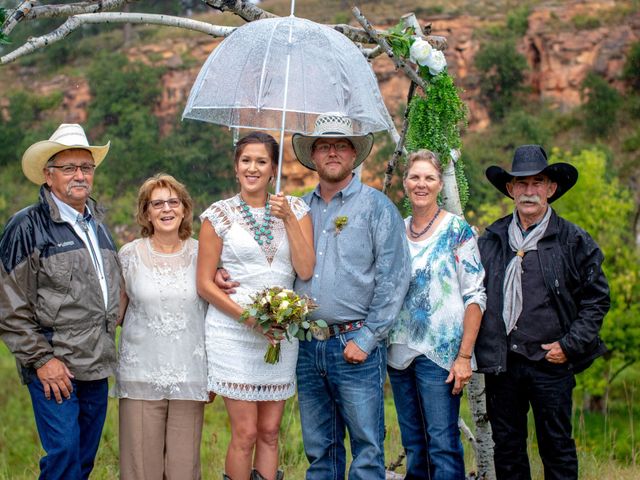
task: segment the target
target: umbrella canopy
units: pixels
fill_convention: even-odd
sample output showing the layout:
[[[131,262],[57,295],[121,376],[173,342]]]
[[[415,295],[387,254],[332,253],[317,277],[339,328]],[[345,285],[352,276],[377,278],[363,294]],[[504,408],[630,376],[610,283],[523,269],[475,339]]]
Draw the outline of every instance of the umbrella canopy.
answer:
[[[183,117],[239,128],[274,130],[311,134],[316,117],[320,114],[330,112],[340,113],[353,119],[354,133],[365,133],[391,129],[387,114],[374,73],[362,53],[348,38],[331,28],[305,19],[290,17],[264,19],[251,22],[237,29],[216,48],[202,68],[192,88]]]

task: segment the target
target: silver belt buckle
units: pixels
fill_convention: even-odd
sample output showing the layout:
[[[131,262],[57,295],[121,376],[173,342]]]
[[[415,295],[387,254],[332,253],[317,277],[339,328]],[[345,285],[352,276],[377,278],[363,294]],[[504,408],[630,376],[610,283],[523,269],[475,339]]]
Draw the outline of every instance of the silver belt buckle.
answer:
[[[316,325],[312,325],[310,328],[311,334],[313,338],[319,341],[324,341],[329,339],[330,337],[330,328],[328,327],[320,327]]]

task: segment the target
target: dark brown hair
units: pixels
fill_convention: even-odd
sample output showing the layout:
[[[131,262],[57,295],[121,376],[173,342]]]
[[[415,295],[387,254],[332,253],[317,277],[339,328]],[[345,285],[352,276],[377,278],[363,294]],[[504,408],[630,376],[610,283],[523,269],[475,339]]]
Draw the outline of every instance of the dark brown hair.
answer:
[[[170,175],[162,173],[158,173],[144,182],[139,189],[137,202],[136,221],[141,227],[141,235],[148,238],[154,234],[154,227],[147,217],[150,199],[154,190],[160,188],[165,188],[175,193],[182,203],[184,211],[184,217],[180,225],[178,233],[180,239],[184,240],[192,236],[193,208],[193,202],[185,186]]]
[[[276,168],[278,163],[279,151],[279,146],[275,138],[270,135],[263,132],[254,131],[246,135],[237,142],[235,150],[234,163],[237,164],[244,149],[248,144],[263,144],[265,147],[271,158],[272,165]]]

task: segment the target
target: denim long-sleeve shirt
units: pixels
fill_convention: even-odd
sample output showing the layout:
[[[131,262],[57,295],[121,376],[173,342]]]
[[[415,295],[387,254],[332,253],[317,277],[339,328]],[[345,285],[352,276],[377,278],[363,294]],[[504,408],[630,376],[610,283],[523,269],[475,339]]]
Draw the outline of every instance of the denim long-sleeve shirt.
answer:
[[[310,315],[312,320],[324,319],[329,325],[365,320],[365,324],[352,340],[366,353],[370,353],[379,341],[385,339],[398,314],[409,285],[411,274],[410,259],[404,231],[404,223],[395,206],[384,194],[363,184],[355,176],[348,185],[327,203],[321,198],[319,187],[303,198],[309,206],[314,228],[314,241],[316,260],[313,276],[307,281],[296,279],[295,290],[312,298],[320,306]],[[346,223],[340,228],[335,227],[337,217],[346,217]]]

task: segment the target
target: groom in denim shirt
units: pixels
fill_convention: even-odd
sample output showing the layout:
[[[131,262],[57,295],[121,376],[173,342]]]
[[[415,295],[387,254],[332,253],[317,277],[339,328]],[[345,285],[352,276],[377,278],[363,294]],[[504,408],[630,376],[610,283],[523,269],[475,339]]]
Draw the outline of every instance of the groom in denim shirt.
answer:
[[[310,296],[320,306],[311,315],[312,320],[324,319],[329,326],[308,342],[300,342],[297,370],[299,403],[305,452],[310,463],[306,480],[344,479],[346,464],[344,443],[345,427],[349,433],[353,458],[349,474],[349,480],[385,479],[383,388],[386,375],[386,336],[399,311],[410,281],[410,262],[402,219],[393,203],[382,193],[361,183],[352,171],[366,159],[372,147],[374,135],[354,135],[350,118],[334,114],[326,114],[318,117],[313,135],[293,135],[293,146],[298,160],[305,166],[318,172],[320,180],[315,190],[305,196],[313,220],[316,263],[312,279],[305,281],[298,279],[295,284],[296,292]]]

